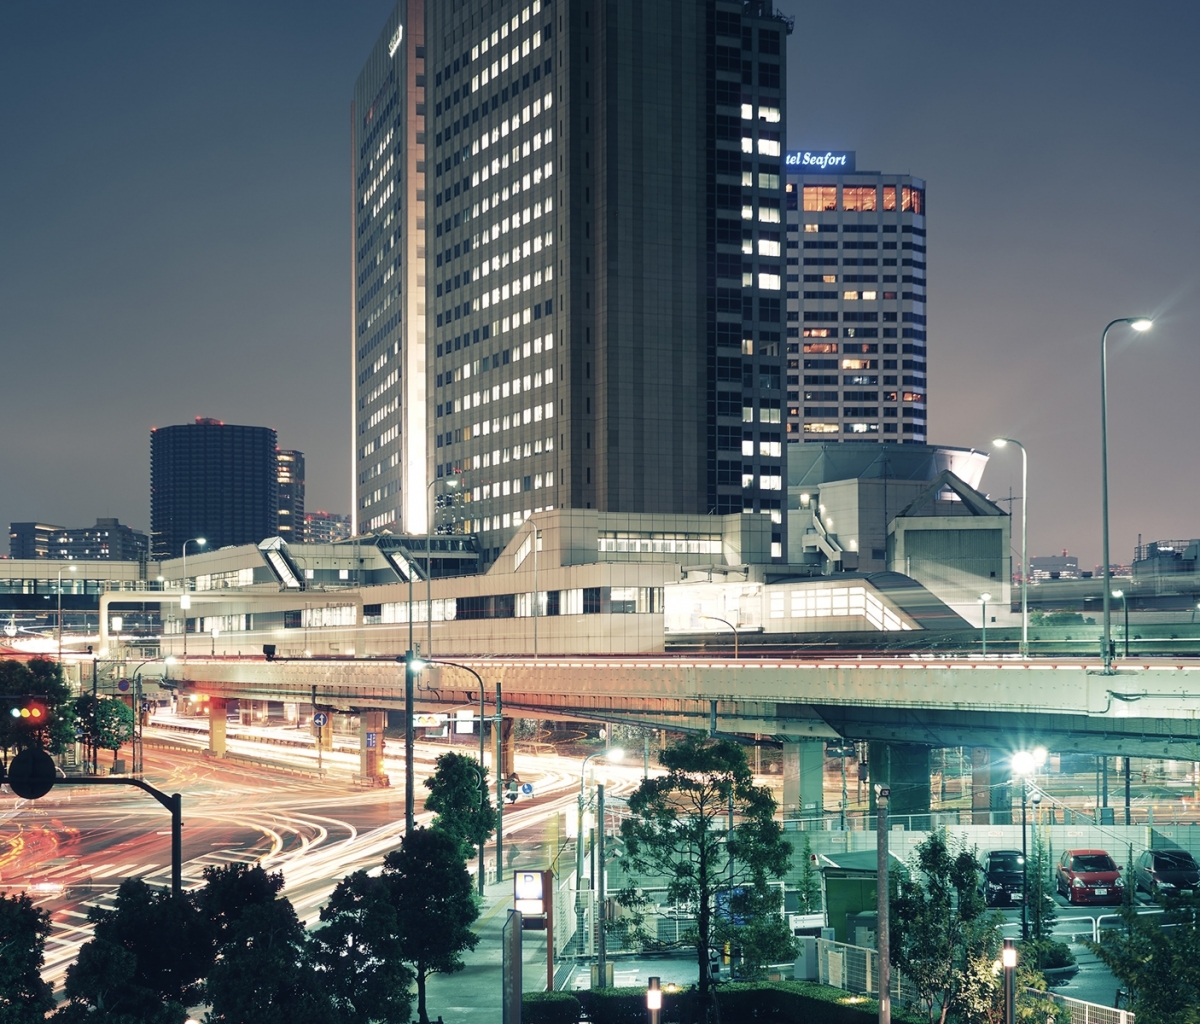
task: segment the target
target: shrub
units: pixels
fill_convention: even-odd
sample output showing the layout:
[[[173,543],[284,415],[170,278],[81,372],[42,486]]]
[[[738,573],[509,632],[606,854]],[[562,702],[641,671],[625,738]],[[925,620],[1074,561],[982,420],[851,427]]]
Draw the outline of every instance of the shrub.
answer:
[[[522,999],[522,1020],[527,1024],[578,1024],[582,1011],[580,1001],[573,993],[556,991],[536,993],[525,993]]]

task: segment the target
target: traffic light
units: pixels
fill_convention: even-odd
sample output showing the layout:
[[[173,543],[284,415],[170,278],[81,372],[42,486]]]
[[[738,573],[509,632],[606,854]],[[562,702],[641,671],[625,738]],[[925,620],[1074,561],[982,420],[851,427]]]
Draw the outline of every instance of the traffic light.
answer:
[[[49,713],[44,699],[32,697],[19,697],[10,699],[8,703],[8,712],[14,724],[34,729],[42,728],[49,723]]]

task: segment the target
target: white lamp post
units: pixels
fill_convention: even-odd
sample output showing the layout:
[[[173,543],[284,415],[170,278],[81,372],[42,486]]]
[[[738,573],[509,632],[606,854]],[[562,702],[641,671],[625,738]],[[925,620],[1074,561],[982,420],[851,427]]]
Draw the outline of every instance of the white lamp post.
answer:
[[[982,655],[986,658],[986,638],[987,616],[987,604],[992,598],[991,594],[986,592],[981,594],[979,599],[982,606]]]
[[[186,550],[188,544],[195,543],[198,549],[204,547],[208,541],[203,537],[186,539],[181,546],[182,560],[182,581],[180,606],[183,613],[182,621],[183,631],[183,656],[186,660],[187,650],[187,611],[190,607],[189,587],[186,566]]]
[[[993,442],[998,448],[1003,448],[1010,444],[1014,445],[1020,449],[1022,457],[1022,531],[1021,550],[1022,572],[1022,629],[1021,652],[1023,657],[1028,657],[1028,584],[1029,572],[1027,546],[1027,521],[1028,499],[1027,464],[1027,451],[1022,443],[1011,438],[997,437]]]

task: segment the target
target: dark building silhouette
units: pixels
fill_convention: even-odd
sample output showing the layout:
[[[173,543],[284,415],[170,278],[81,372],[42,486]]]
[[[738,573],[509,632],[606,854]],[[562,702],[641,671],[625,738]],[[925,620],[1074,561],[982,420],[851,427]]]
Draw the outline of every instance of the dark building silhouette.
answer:
[[[215,419],[199,418],[193,423],[153,429],[151,437],[151,526],[153,558],[177,557],[185,540],[204,536],[209,550],[236,544],[257,543],[278,533],[278,467],[275,430],[264,427],[229,425]]]
[[[278,535],[288,542],[303,542],[305,538],[305,461],[303,452],[292,450],[279,450],[277,454],[278,498]]]
[[[148,538],[146,534],[121,523],[116,518],[98,518],[93,527],[69,528],[35,522],[15,522],[10,524],[10,557],[25,559],[45,558],[61,560],[116,561],[134,561],[146,559],[148,554]]]

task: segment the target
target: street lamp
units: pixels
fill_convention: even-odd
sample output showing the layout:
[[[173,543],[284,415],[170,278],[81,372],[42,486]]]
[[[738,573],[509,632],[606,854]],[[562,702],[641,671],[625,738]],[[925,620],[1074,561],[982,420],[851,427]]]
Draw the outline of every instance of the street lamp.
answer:
[[[650,1024],[659,1024],[662,1005],[662,991],[659,976],[649,976],[646,997],[646,1002],[650,1018]]]
[[[709,615],[699,615],[698,618],[721,622],[732,630],[734,639],[734,657],[737,661],[739,657],[739,636],[737,626],[725,619],[717,616]]]
[[[987,615],[987,604],[992,598],[991,594],[986,592],[981,594],[979,600],[982,606],[982,656],[986,658],[986,637]]]
[[[1011,758],[1012,772],[1021,778],[1022,788],[1021,820],[1022,830],[1021,836],[1022,846],[1022,941],[1028,941],[1028,903],[1027,866],[1028,862],[1027,845],[1027,811],[1028,777],[1044,764],[1047,756],[1046,748],[1038,747],[1031,751],[1016,751]]]
[[[585,910],[583,901],[581,884],[583,876],[584,862],[583,852],[586,773],[588,763],[595,758],[600,757],[614,763],[620,763],[624,757],[624,749],[615,747],[594,752],[586,757],[582,763],[577,817],[578,827],[576,847],[576,904],[577,920],[576,937],[577,953],[583,955],[584,949]],[[599,870],[603,871],[602,863]]]
[[[1027,464],[1027,452],[1024,445],[1015,439],[998,437],[992,443],[1002,449],[1011,443],[1020,449],[1022,457],[1022,538],[1021,542],[1022,584],[1021,596],[1022,602],[1022,630],[1021,651],[1022,657],[1028,657],[1028,581],[1029,571],[1027,549],[1027,521],[1028,499]]]
[[[1103,662],[1105,674],[1112,674],[1111,627],[1111,569],[1109,549],[1108,461],[1107,430],[1107,351],[1106,344],[1108,332],[1114,326],[1123,322],[1139,333],[1149,330],[1154,323],[1148,317],[1116,318],[1106,326],[1102,335],[1101,350],[1101,431],[1102,453],[1102,535],[1103,583]]]
[[[58,656],[57,660],[61,663],[62,659],[62,570],[61,566],[57,572],[57,640]],[[77,572],[77,566],[71,565],[68,570],[70,572]]]
[[[183,616],[183,656],[186,660],[187,650],[187,611],[190,607],[190,599],[187,573],[186,568],[186,550],[188,544],[195,543],[198,549],[203,548],[207,542],[204,537],[186,539],[181,546],[182,560],[182,581],[180,605]]]
[[[1129,654],[1129,622],[1127,596],[1123,589],[1112,590],[1112,597],[1121,599],[1123,607],[1124,627],[1124,657],[1128,660]]]
[[[429,510],[429,516],[427,520],[426,551],[427,612],[427,656],[432,657],[432,609],[431,588],[432,566],[432,538],[437,502],[433,502]],[[452,476],[445,480],[446,489],[452,491],[458,489],[459,481],[457,477]],[[427,505],[432,489],[438,481],[436,478],[427,484]]]
[[[479,705],[479,758],[481,793],[480,806],[486,797],[487,787],[483,780],[483,776],[485,749],[483,726],[485,711],[485,689],[484,682],[479,674],[469,667],[463,664],[447,661],[439,661],[428,660],[425,664],[457,668],[469,673],[478,681],[480,690]],[[484,893],[484,843],[480,842],[478,856],[478,891],[481,897]],[[497,764],[494,769],[499,773],[501,767]]]
[[[414,744],[414,692],[416,675],[424,669],[426,663],[414,655],[414,651],[408,650],[402,659],[405,669],[405,809],[406,835],[411,835],[415,828],[415,814],[414,799],[415,793]]]
[[[1015,1024],[1015,970],[1017,963],[1017,952],[1013,938],[1005,938],[1003,942],[1002,957],[1001,961],[1004,978],[1004,994],[1005,1020],[1006,1024]]]

